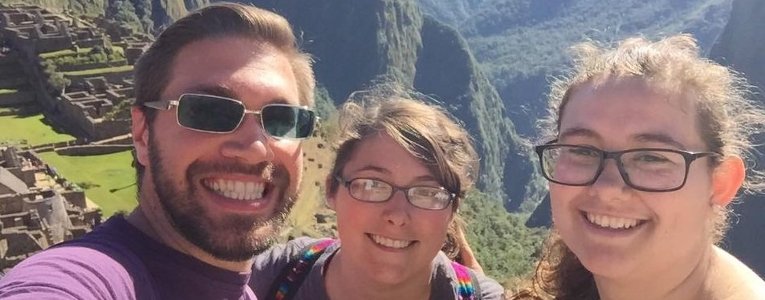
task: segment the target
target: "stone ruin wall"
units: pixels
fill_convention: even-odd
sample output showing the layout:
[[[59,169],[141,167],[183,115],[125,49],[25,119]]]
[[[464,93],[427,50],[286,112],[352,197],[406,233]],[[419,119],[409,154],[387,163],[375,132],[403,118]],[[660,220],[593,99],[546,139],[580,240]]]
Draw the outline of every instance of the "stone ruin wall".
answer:
[[[81,48],[107,45],[116,40],[114,44],[124,48],[125,61],[74,66],[60,71],[75,71],[129,64],[134,64],[145,48],[153,40],[148,36],[136,34],[127,29],[109,30],[110,36],[102,28],[119,28],[118,24],[111,24],[105,20],[95,20],[104,27],[97,26],[89,21],[66,15],[57,14],[36,6],[0,6],[0,35],[20,49],[25,72],[35,79],[37,94],[33,99],[38,101],[46,110],[46,115],[53,114],[53,120],[59,121],[64,128],[70,129],[74,135],[91,140],[104,139],[129,133],[129,120],[106,120],[102,117],[113,109],[117,103],[125,100],[132,101],[132,71],[107,73],[94,77],[98,80],[102,79],[106,84],[102,90],[96,91],[70,88],[76,84],[91,81],[94,75],[65,75],[72,82],[61,96],[55,97],[48,93],[49,88],[40,67],[41,62],[38,53]],[[6,103],[10,104],[22,102],[25,95],[13,95],[6,98],[0,97],[0,104]],[[75,23],[85,27],[74,26]]]
[[[14,148],[0,148],[1,155],[0,166],[14,173],[13,169],[20,169],[26,174],[31,173],[44,174],[46,178],[55,179],[56,184],[47,188],[38,186],[36,180],[29,184],[24,180],[28,187],[26,191],[15,193],[0,193],[0,269],[4,270],[12,267],[23,259],[56,243],[81,236],[90,230],[101,222],[101,214],[99,209],[87,206],[87,201],[82,190],[76,189],[39,158],[34,151],[19,151]]]

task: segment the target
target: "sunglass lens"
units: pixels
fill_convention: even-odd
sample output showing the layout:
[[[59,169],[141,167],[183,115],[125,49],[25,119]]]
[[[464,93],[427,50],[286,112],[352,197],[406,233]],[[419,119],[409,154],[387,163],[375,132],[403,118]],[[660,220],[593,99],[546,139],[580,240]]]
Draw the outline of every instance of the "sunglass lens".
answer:
[[[223,133],[235,130],[243,116],[244,110],[244,106],[236,102],[215,97],[200,95],[183,95],[179,101],[178,110],[178,122],[183,126],[198,130]]]
[[[312,133],[315,119],[315,115],[313,111],[294,106],[278,105],[267,105],[262,110],[263,125],[268,134],[274,137],[285,138],[306,138]]]

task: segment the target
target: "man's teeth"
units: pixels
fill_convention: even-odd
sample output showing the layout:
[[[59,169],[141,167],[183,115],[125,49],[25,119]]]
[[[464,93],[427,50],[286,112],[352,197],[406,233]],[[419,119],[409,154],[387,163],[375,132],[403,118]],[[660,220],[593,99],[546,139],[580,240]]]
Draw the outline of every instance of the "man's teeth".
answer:
[[[400,240],[396,240],[384,237],[378,235],[374,235],[370,234],[371,238],[377,243],[381,245],[386,247],[393,248],[401,249],[406,247],[412,244],[414,242],[412,241]]]
[[[218,179],[207,179],[203,180],[203,184],[218,194],[228,198],[240,200],[254,200],[262,198],[265,185],[264,183],[247,182],[241,181]]]
[[[640,220],[636,219],[616,217],[591,213],[587,213],[586,216],[589,221],[590,222],[601,227],[616,229],[629,229],[633,227],[637,226]]]

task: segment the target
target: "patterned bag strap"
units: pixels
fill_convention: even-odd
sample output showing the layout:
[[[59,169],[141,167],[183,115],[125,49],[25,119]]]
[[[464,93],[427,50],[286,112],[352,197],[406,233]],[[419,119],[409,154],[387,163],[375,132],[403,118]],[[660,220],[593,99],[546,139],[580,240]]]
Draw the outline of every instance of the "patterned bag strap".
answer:
[[[312,243],[306,246],[299,252],[291,258],[289,263],[283,268],[281,273],[272,284],[267,299],[280,300],[292,299],[295,293],[310,271],[311,268],[328,247],[334,244],[336,240],[332,239],[324,239]]]
[[[460,300],[481,300],[482,297],[480,289],[480,285],[475,275],[471,270],[464,266],[456,262],[451,262],[452,267],[455,273],[457,281],[457,287],[456,287],[458,298]]]

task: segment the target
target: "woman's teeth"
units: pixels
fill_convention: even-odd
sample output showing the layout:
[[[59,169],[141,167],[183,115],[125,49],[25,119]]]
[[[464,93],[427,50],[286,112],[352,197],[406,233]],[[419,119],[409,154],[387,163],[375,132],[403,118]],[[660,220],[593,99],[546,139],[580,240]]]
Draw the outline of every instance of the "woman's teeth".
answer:
[[[397,240],[396,240],[377,235],[370,234],[370,236],[374,242],[381,245],[386,247],[400,249],[405,248],[412,244],[415,241]]]
[[[615,229],[629,229],[634,227],[639,224],[640,220],[636,219],[617,217],[602,215],[591,213],[586,213],[586,217],[590,223],[594,224],[601,227]]]
[[[218,179],[205,179],[202,184],[214,192],[227,198],[239,200],[254,200],[262,198],[265,184],[261,182],[249,182],[232,180]]]

